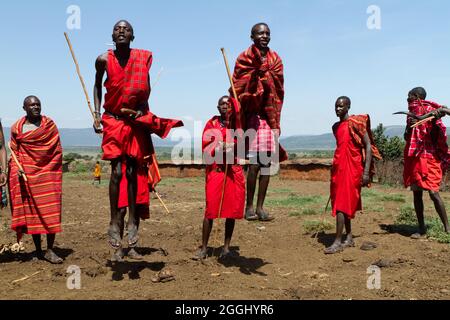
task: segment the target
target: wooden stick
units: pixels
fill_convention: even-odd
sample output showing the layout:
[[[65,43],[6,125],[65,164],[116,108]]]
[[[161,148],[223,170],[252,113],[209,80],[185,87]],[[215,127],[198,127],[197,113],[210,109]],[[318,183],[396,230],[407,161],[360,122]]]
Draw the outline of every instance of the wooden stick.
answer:
[[[234,98],[238,101],[237,93],[236,92],[232,78],[231,72],[229,67],[228,58],[227,60],[226,52],[224,48],[221,48],[221,50],[224,60],[228,76],[232,90]],[[221,197],[218,215],[219,220],[220,220],[223,207],[223,204],[226,186],[226,182],[228,173],[229,165],[225,163],[225,167],[224,178]]]
[[[80,71],[79,65],[72,47],[72,45],[69,38],[67,33],[65,32],[64,34],[70,50],[74,63],[75,63],[78,76],[82,85],[83,90],[92,116],[95,122],[95,120],[96,120],[94,111],[91,105],[91,102],[86,88],[85,83]]]
[[[331,201],[331,196],[330,196],[327,202],[324,213],[326,214]]]
[[[170,211],[169,210],[162,199],[157,191],[155,190],[154,192],[157,197],[165,209],[168,214],[170,214]]]
[[[421,125],[431,121],[436,118],[434,116],[430,116],[432,117],[429,117],[420,121],[419,121],[415,124],[411,126],[411,128],[415,128]]]
[[[162,74],[164,69],[162,68],[161,68],[157,75],[156,79],[152,86],[152,89],[154,89],[158,83],[160,79],[161,75]]]
[[[43,271],[39,271],[32,274],[33,275],[26,276],[16,280],[12,281],[12,284],[14,284],[27,280],[32,277],[42,272]]]
[[[19,174],[24,180],[26,182],[28,181],[27,177],[25,173],[24,169],[18,160],[15,153],[14,152],[11,147],[11,142],[8,142],[8,145],[11,155],[19,170]]]

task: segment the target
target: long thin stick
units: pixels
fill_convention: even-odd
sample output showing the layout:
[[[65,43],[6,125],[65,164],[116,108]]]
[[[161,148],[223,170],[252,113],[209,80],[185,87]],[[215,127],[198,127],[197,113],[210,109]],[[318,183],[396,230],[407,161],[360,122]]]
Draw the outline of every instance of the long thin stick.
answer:
[[[28,180],[25,173],[24,169],[18,160],[16,156],[14,151],[13,151],[11,147],[11,143],[9,142],[8,141],[8,145],[11,155],[19,170],[19,175],[23,178],[26,183]]]
[[[26,276],[22,278],[12,281],[12,284],[16,284],[16,283],[24,281],[42,272],[43,271],[39,271],[32,274],[33,275]]]
[[[228,76],[232,90],[234,98],[234,99],[238,100],[237,95],[232,78],[231,72],[230,70],[228,61],[225,50],[224,48],[221,48],[221,50],[224,60]],[[223,208],[223,204],[226,187],[226,182],[228,173],[229,165],[225,163],[225,167],[224,178],[221,197],[218,216],[219,220],[221,217],[222,210]]]
[[[425,123],[432,121],[432,120],[436,118],[433,116],[428,118],[427,118],[420,121],[419,121],[413,125],[412,124],[411,128],[415,128]]]
[[[163,206],[167,212],[169,215],[170,213],[170,211],[169,210],[162,199],[157,191],[154,191],[155,194]]]
[[[154,89],[158,83],[162,74],[164,69],[162,68],[161,68],[156,77],[156,79],[152,86],[152,89]]]
[[[76,66],[77,73],[79,78],[82,85],[83,90],[85,94],[89,109],[94,120],[95,120],[95,114],[93,108],[92,108],[90,99],[86,88],[85,83],[80,71],[79,65],[78,63],[69,38],[67,33],[65,32],[64,34],[67,42],[73,59]]]

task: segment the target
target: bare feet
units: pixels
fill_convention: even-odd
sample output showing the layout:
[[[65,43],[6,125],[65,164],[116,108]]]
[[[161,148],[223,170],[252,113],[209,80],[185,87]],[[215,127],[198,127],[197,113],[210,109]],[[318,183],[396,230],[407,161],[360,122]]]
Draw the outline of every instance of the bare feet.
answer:
[[[56,255],[56,253],[51,249],[47,249],[47,250],[44,256],[44,259],[52,264],[61,264],[63,263],[63,259]]]

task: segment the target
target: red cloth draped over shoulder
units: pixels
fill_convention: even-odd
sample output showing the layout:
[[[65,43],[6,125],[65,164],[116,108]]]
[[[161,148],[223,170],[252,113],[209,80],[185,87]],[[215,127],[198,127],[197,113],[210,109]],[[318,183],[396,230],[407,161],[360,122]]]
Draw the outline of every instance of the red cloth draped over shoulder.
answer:
[[[372,161],[370,165],[370,178],[372,179],[375,174],[375,160],[381,160],[382,157],[377,147],[373,138],[371,127],[371,123],[369,115],[353,115],[349,117],[349,127],[350,133],[353,139],[356,144],[361,150],[363,157],[362,161],[365,163],[365,156],[364,135],[368,134],[371,144],[372,157]]]
[[[349,116],[349,119],[339,123],[334,129],[334,133],[337,145],[333,161],[330,190],[333,216],[336,216],[337,212],[341,212],[351,219],[355,217],[356,212],[362,210],[361,193],[361,180],[364,168],[365,160],[363,137],[368,134],[372,144],[372,153],[374,159],[382,159],[373,141],[370,128],[370,119],[368,115]],[[371,176],[374,172],[372,162],[371,167]]]
[[[282,60],[275,51],[269,50],[264,61],[259,50],[254,44],[248,49],[239,55],[237,59],[233,76],[233,81],[238,99],[242,108],[242,123],[246,126],[245,117],[251,114],[259,114],[279,136],[281,132],[280,123],[281,113],[284,100],[284,72]],[[285,161],[288,157],[286,152],[280,145],[280,161]]]
[[[53,234],[61,232],[62,177],[62,150],[58,130],[55,124],[50,118],[43,116],[40,127],[30,132],[22,133],[23,124],[27,121],[25,117],[14,124],[11,129],[11,148],[17,157],[25,172],[28,182],[19,177],[18,167],[12,158],[9,162],[9,188],[12,217],[12,229],[19,233],[34,234]]]
[[[450,165],[450,160],[449,149],[447,143],[447,135],[446,128],[441,119],[428,122],[411,129],[405,148],[404,157],[404,180],[405,188],[414,185],[426,190],[439,191],[443,175]],[[441,107],[442,106],[432,101],[420,100],[416,100],[409,103],[409,111],[419,116],[424,115]],[[411,125],[411,118],[407,118],[408,126]]]
[[[210,219],[218,219],[225,175],[224,155],[215,155],[216,149],[220,141],[224,142],[226,141],[230,142],[230,135],[227,131],[227,126],[220,123],[220,117],[216,116],[209,120],[204,129],[202,137],[202,150],[204,154],[206,165],[206,182],[205,186],[206,200],[205,218]],[[226,183],[222,210],[220,214],[220,218],[233,219],[242,219],[244,214],[245,196],[245,179],[242,167],[235,164],[229,164],[229,167],[226,178]],[[227,120],[226,123],[231,123],[235,121]],[[233,162],[236,163],[236,157]]]

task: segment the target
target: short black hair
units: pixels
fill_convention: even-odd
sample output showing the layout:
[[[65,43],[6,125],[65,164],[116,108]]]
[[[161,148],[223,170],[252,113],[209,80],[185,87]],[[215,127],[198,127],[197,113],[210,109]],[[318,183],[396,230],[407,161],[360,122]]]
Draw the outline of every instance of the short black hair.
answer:
[[[24,99],[23,104],[24,107],[30,100],[35,99],[39,101],[39,103],[41,103],[40,99],[37,96],[32,95],[28,96]]]
[[[132,34],[134,35],[134,30],[132,25],[126,20],[123,19],[119,21],[114,25],[113,31],[117,25],[122,22],[126,23],[130,29]]]
[[[224,99],[230,99],[230,96],[226,95],[224,96],[223,96],[218,100],[218,104],[220,104],[220,102]]]
[[[343,100],[347,102],[350,107],[351,105],[351,99],[347,96],[341,96],[335,101]]]
[[[427,94],[426,90],[422,87],[416,87],[411,90],[410,93],[414,94],[419,98],[423,100],[425,100],[427,96]]]
[[[270,29],[267,23],[261,22],[256,24],[252,27],[251,31],[251,35],[254,35],[255,32],[257,27],[261,26],[261,25],[265,26]]]

